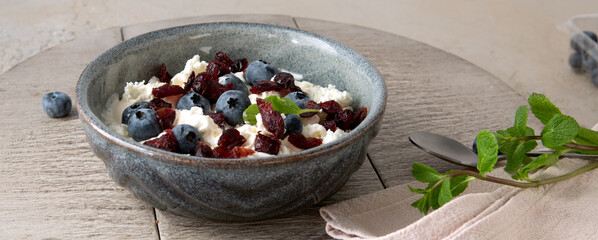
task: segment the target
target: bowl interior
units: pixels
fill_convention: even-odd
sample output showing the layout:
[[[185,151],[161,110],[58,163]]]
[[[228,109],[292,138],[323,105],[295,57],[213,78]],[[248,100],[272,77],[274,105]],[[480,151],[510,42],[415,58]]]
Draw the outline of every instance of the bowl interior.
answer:
[[[99,120],[107,99],[114,93],[122,94],[125,83],[146,80],[157,74],[160,65],[164,63],[172,76],[183,69],[186,61],[198,53],[201,59],[207,61],[211,60],[218,51],[225,51],[231,59],[246,58],[251,62],[260,59],[271,63],[280,68],[303,75],[305,80],[324,86],[332,83],[338,89],[348,91],[353,98],[353,107],[368,106],[368,117],[358,129],[384,111],[386,96],[386,87],[380,75],[373,65],[357,52],[335,41],[307,32],[290,28],[270,25],[243,23],[210,23],[184,26],[161,30],[141,35],[121,43],[110,49],[91,62],[83,73],[78,83],[77,98],[84,114],[102,130],[110,133],[125,141],[130,141],[111,130]]]

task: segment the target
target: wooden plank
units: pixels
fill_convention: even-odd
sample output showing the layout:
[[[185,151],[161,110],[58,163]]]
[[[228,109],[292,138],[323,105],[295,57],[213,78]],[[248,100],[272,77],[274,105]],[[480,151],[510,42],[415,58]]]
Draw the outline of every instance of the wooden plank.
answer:
[[[301,29],[314,32],[337,40],[360,52],[376,66],[386,81],[388,92],[387,106],[380,132],[369,147],[370,156],[384,183],[389,186],[405,183],[414,180],[411,176],[411,166],[413,162],[425,163],[441,171],[461,168],[433,157],[413,146],[408,140],[408,134],[418,131],[429,131],[450,136],[467,145],[471,144],[477,132],[483,129],[504,129],[512,124],[516,107],[526,104],[526,99],[518,94],[501,81],[478,67],[460,58],[425,44],[392,34],[360,27],[309,19],[297,18],[296,22]],[[539,126],[539,121],[531,121],[531,126]]]
[[[121,41],[120,28],[110,28],[61,45],[41,53],[19,64],[0,77],[0,91],[3,95],[0,111],[0,133],[0,165],[0,214],[3,220],[0,230],[4,239],[30,239],[55,238],[80,239],[99,238],[116,239],[139,238],[146,239],[157,238],[153,215],[153,209],[137,200],[129,193],[117,185],[109,178],[105,166],[100,159],[94,156],[85,138],[81,122],[74,107],[69,116],[59,119],[53,119],[45,115],[41,107],[42,96],[49,91],[62,91],[71,96],[74,106],[76,83],[85,66],[97,55]]]
[[[352,175],[348,182],[338,193],[316,205],[305,209],[294,212],[286,216],[256,222],[246,223],[225,223],[177,216],[166,212],[156,211],[161,239],[165,240],[170,239],[288,239],[330,239],[325,230],[325,222],[320,216],[318,211],[321,206],[349,199],[361,195],[381,190],[382,186],[376,176],[371,164],[366,160],[361,168]]]
[[[210,15],[206,16],[200,16],[176,19],[170,20],[145,23],[122,27],[123,37],[125,40],[141,34],[156,30],[178,26],[201,23],[222,22],[241,22],[262,23],[269,24],[292,27],[296,27],[292,17],[281,15]]]

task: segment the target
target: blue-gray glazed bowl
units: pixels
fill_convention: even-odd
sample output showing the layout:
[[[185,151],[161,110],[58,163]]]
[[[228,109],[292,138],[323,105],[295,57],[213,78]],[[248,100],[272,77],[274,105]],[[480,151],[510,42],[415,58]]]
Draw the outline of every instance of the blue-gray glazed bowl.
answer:
[[[386,85],[377,69],[363,56],[339,42],[308,32],[280,26],[245,23],[209,23],[177,27],[147,33],[123,42],[106,51],[90,63],[83,72],[77,84],[77,108],[89,142],[95,154],[105,162],[109,174],[115,182],[132,192],[135,196],[159,209],[185,216],[197,216],[220,221],[251,221],[274,217],[317,203],[339,190],[364,161],[368,145],[378,132],[386,103]],[[210,159],[172,153],[145,146],[118,134],[101,121],[100,116],[108,97],[114,93],[122,94],[126,82],[139,81],[157,74],[160,65],[164,62],[173,73],[183,69],[186,60],[198,53],[202,59],[212,59],[217,51],[225,51],[232,59],[245,57],[250,61],[262,59],[284,69],[303,74],[305,80],[321,85],[333,84],[339,89],[347,91],[353,96],[353,108],[368,107],[368,115],[360,125],[348,134],[331,143],[290,155],[241,159]]]

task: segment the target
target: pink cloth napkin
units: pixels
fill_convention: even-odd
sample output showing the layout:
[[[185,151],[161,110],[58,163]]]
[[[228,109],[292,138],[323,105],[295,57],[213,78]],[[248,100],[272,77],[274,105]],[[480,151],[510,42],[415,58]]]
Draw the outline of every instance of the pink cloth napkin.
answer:
[[[409,205],[422,195],[409,192],[407,185],[418,187],[425,186],[417,182],[396,186],[377,192],[320,208],[321,216],[327,221],[326,230],[329,235],[339,239],[598,239],[598,170],[593,170],[567,180],[534,188],[523,189],[481,181],[472,181],[465,192],[442,207],[425,216]],[[530,176],[535,179],[547,178],[564,174],[587,164],[588,160],[572,159],[562,159],[559,163],[543,171],[539,171]],[[503,170],[497,168],[490,175],[506,178],[510,178]]]

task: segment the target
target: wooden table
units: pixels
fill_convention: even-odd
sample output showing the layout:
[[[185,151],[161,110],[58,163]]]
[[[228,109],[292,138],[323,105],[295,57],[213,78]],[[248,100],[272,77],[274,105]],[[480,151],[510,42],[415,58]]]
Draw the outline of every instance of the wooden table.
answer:
[[[2,98],[0,112],[0,212],[3,222],[0,226],[0,232],[5,239],[35,238],[85,239],[89,238],[128,239],[309,239],[328,238],[318,211],[319,207],[376,191],[413,180],[410,174],[412,161],[422,162],[440,170],[450,170],[458,167],[434,158],[411,145],[407,138],[408,134],[417,131],[429,131],[449,135],[464,143],[470,144],[478,130],[506,128],[511,124],[517,106],[526,104],[526,98],[517,94],[502,82],[469,62],[438,49],[403,37],[367,28],[331,22],[277,15],[221,15],[188,18],[111,28],[88,35],[45,51],[27,60],[0,76]],[[101,160],[93,155],[84,135],[82,125],[74,108],[66,118],[54,119],[47,117],[41,108],[41,98],[48,91],[64,91],[74,99],[76,82],[84,67],[99,54],[122,41],[146,32],[172,26],[217,21],[237,21],[267,23],[293,27],[317,33],[342,42],[366,56],[381,72],[388,86],[388,104],[380,132],[369,148],[368,160],[362,167],[337,194],[317,205],[280,218],[250,223],[222,223],[181,217],[160,211],[136,199],[127,191],[112,182]]]

